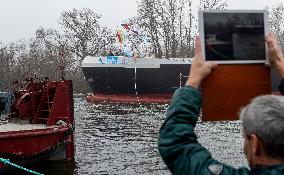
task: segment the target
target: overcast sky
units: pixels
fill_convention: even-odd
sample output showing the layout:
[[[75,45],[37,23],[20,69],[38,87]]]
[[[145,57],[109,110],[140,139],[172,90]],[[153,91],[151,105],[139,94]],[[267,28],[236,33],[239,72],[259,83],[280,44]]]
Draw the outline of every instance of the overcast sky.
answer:
[[[114,28],[127,18],[135,16],[137,11],[137,7],[136,0],[0,0],[0,41],[4,42],[9,41],[13,41],[23,39],[28,39],[34,36],[35,31],[41,26],[45,28],[52,28],[59,29],[58,22],[61,12],[74,8],[79,9],[86,7],[93,9],[97,13],[102,15],[101,23],[108,27]],[[266,6],[274,6],[279,3],[283,2],[283,0],[228,0],[229,4],[229,9],[262,9]]]

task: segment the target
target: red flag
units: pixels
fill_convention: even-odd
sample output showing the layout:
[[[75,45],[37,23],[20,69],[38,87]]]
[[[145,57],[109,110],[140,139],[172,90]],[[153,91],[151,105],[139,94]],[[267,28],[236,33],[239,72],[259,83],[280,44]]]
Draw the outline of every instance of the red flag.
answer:
[[[121,37],[119,31],[117,31],[117,36],[120,43],[122,42],[121,39]]]
[[[121,24],[125,29],[130,30],[130,28],[128,24]]]

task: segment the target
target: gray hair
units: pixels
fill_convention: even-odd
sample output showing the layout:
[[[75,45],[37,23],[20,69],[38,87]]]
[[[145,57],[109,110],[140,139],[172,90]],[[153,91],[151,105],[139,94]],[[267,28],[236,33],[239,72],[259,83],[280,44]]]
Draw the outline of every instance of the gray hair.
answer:
[[[284,160],[284,97],[280,96],[270,95],[266,95],[264,96],[260,96],[253,99],[250,104],[249,104],[241,110],[240,118],[243,123],[243,128],[246,135],[256,134],[263,144],[267,155],[272,157],[283,158]]]

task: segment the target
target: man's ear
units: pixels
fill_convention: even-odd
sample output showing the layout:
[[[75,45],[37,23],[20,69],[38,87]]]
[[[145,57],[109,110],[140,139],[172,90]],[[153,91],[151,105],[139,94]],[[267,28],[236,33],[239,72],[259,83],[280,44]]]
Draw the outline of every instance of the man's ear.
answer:
[[[251,137],[250,138],[251,142],[250,141],[251,146],[251,150],[254,157],[254,158],[259,156],[264,153],[263,150],[264,152],[263,147],[263,145],[261,141],[258,137],[257,135],[253,134],[249,136]]]

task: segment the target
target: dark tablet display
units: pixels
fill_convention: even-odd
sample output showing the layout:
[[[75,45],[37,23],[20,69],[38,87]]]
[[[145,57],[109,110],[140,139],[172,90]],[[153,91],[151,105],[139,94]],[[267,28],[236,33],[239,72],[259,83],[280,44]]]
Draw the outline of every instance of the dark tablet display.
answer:
[[[208,61],[218,61],[230,63],[251,63],[266,62],[266,53],[265,36],[267,32],[267,15],[266,11],[233,11],[228,10],[224,11],[199,11],[200,33],[202,46],[202,50],[205,58]]]

